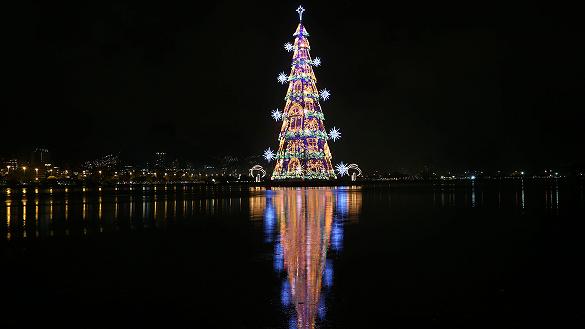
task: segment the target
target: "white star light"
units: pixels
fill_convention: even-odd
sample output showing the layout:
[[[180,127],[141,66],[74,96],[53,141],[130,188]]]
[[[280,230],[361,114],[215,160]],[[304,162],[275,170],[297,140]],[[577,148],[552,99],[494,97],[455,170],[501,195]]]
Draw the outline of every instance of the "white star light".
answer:
[[[321,65],[321,61],[319,57],[315,57],[312,61],[312,65],[316,67],[319,67]]]
[[[328,100],[331,94],[327,89],[323,89],[320,93],[321,98],[324,100]]]
[[[302,6],[299,6],[296,11],[298,12],[300,21],[302,21],[302,17],[303,13],[305,10]]]
[[[348,175],[349,166],[342,162],[340,162],[340,163],[336,165],[336,170],[341,177],[342,177],[347,174]]]
[[[284,47],[287,52],[289,52],[293,50],[294,48],[294,47],[290,42],[289,44],[288,42],[284,44]]]
[[[271,113],[272,118],[276,121],[279,121],[282,117],[282,113],[278,108],[274,110]]]
[[[283,72],[282,72],[278,75],[277,79],[281,84],[285,84],[288,79],[287,75]]]
[[[268,149],[264,151],[263,155],[264,159],[268,162],[271,162],[275,157],[275,155],[273,151],[269,148]]]
[[[341,134],[338,128],[334,127],[330,130],[329,134],[329,138],[333,140],[335,142],[336,140],[341,138]]]

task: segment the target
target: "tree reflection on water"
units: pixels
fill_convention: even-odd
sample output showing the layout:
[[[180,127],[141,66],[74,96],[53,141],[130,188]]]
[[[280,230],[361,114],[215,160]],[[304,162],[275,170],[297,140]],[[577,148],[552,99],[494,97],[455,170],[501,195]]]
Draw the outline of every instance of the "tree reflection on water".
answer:
[[[267,202],[251,201],[258,205],[264,205],[264,223],[266,242],[274,243],[274,270],[283,277],[280,300],[285,311],[290,314],[290,328],[314,328],[316,321],[324,321],[326,310],[326,295],[333,282],[333,263],[332,255],[342,251],[344,222],[356,220],[361,208],[361,192],[357,189],[340,188],[338,189],[287,189],[267,190],[265,196]]]

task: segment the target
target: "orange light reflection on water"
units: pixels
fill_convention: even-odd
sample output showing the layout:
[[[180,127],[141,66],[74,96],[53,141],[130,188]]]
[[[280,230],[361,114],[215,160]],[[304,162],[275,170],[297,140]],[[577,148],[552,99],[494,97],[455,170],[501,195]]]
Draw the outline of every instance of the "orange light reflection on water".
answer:
[[[281,301],[285,309],[295,309],[290,320],[291,327],[302,328],[314,328],[317,319],[324,319],[326,308],[323,293],[333,282],[333,261],[327,259],[329,248],[340,252],[343,238],[343,221],[357,219],[361,208],[361,191],[357,189],[338,189],[324,188],[322,189],[275,189],[250,197],[250,210],[252,219],[260,213],[264,213],[264,219],[266,242],[275,242],[274,269],[285,277],[281,289]]]

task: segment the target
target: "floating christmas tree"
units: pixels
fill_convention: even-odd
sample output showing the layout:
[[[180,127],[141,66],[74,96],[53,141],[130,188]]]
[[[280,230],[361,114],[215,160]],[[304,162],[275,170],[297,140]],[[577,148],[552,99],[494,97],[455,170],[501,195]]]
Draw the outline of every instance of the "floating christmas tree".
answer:
[[[328,139],[335,141],[341,137],[340,131],[334,127],[328,135],[324,125],[324,118],[319,99],[326,100],[330,97],[330,92],[326,89],[319,91],[316,85],[316,78],[312,68],[321,66],[321,60],[317,57],[312,59],[310,55],[309,34],[302,23],[302,15],[305,9],[301,6],[296,10],[299,14],[299,24],[294,34],[295,39],[294,44],[286,43],[284,49],[293,52],[291,70],[288,76],[283,72],[278,75],[278,81],[284,84],[288,82],[288,89],[285,99],[286,103],[283,112],[277,109],[271,112],[272,118],[278,121],[282,119],[282,127],[278,137],[279,145],[276,155],[269,148],[265,153],[266,160],[271,161],[273,158],[276,162],[272,176],[272,180],[295,179],[336,179],[335,171],[331,163],[332,156],[328,144]]]

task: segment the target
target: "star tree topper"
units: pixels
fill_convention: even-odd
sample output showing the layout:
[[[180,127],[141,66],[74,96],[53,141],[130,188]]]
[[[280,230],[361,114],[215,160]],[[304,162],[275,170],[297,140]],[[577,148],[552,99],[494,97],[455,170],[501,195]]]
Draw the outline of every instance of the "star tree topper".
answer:
[[[299,20],[302,21],[302,15],[305,10],[302,6],[301,4],[297,9],[296,11],[298,12],[299,16]]]

